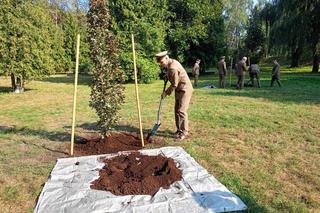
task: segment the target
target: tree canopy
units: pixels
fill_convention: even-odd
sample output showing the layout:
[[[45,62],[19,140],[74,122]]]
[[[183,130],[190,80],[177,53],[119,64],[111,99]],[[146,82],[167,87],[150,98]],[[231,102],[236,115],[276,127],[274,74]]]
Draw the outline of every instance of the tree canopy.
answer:
[[[319,51],[320,31],[319,27],[320,21],[320,0],[310,1],[303,1],[295,0],[291,1],[285,0],[278,0],[266,5],[261,14],[269,24],[266,26],[271,28],[269,40],[270,42],[270,48],[276,50],[280,50],[280,54],[285,54],[285,52],[290,52],[291,62],[291,66],[294,67],[299,66],[299,62],[303,53],[311,49],[312,53],[313,66],[312,71],[317,73],[319,70]]]
[[[257,61],[266,57],[287,57],[292,67],[298,66],[302,63],[313,63],[312,72],[319,72],[320,32],[320,1],[279,0],[275,1],[259,0],[255,8],[252,0],[144,0],[131,1],[127,0],[104,0],[110,13],[109,27],[119,45],[119,68],[125,75],[125,80],[130,81],[133,75],[131,44],[130,37],[131,33],[135,34],[138,75],[140,82],[148,83],[158,78],[159,67],[155,61],[154,54],[160,51],[168,50],[171,57],[178,59],[184,65],[191,66],[198,57],[202,60],[201,71],[205,71],[210,67],[215,66],[221,55],[240,57],[245,54]],[[93,64],[90,54],[89,44],[86,38],[88,35],[87,16],[90,0],[3,0],[0,6],[1,15],[0,20],[0,75],[11,75],[13,89],[17,89],[17,84],[23,90],[24,82],[59,72],[73,72],[75,63],[75,42],[77,33],[81,34],[80,72],[92,72]]]

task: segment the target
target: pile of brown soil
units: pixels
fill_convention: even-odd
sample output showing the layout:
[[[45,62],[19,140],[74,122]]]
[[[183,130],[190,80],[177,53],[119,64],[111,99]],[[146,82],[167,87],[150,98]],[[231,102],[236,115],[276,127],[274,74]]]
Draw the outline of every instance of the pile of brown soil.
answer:
[[[103,139],[102,139],[100,135],[96,134],[92,136],[87,136],[80,139],[76,141],[74,148],[76,156],[91,155],[114,153],[121,151],[126,151],[137,150],[142,149],[141,145],[141,141],[139,135],[137,134],[122,132],[111,132],[110,135]],[[145,140],[145,144],[147,143]]]
[[[153,196],[161,187],[167,189],[170,185],[176,181],[181,180],[182,176],[182,172],[175,165],[173,159],[158,155],[159,156],[151,156],[143,155],[138,152],[133,152],[130,154],[117,156],[110,159],[106,159],[103,161],[105,165],[99,172],[100,177],[96,180],[92,182],[91,188],[93,189],[109,191],[116,195],[129,195],[148,194]]]

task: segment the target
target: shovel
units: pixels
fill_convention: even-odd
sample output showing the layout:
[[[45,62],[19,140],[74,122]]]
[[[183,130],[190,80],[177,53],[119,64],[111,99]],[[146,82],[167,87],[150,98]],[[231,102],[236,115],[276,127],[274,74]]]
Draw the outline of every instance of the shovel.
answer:
[[[163,101],[162,95],[161,95],[159,107],[157,115],[157,120],[150,132],[148,134],[146,140],[149,141],[150,137],[155,135],[157,131],[161,124],[160,121],[160,115],[162,107],[162,99]],[[168,80],[165,80],[164,83],[163,91],[162,94],[165,90],[166,86]]]

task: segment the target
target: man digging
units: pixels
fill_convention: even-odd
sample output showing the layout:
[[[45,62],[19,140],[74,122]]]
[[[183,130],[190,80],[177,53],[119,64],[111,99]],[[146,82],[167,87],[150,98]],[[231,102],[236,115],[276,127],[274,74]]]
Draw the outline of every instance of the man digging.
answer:
[[[193,90],[192,84],[185,70],[182,66],[177,60],[169,58],[167,50],[159,53],[155,55],[157,61],[161,67],[166,69],[166,77],[170,83],[170,85],[162,94],[162,98],[171,95],[172,92],[175,91],[175,105],[174,109],[175,117],[175,121],[177,130],[175,134],[176,141],[181,141],[185,139],[188,135],[189,128],[188,123],[188,116],[187,112],[192,94]]]

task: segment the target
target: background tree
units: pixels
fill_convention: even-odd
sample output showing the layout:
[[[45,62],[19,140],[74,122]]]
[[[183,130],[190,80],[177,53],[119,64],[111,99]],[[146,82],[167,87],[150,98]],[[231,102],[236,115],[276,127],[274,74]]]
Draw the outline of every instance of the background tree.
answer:
[[[267,11],[273,11],[273,22],[271,26],[270,37],[270,46],[274,52],[280,55],[289,55],[291,59],[291,67],[299,66],[299,62],[302,55],[311,52],[313,60],[313,65],[312,72],[319,72],[319,55],[317,49],[320,38],[319,20],[320,6],[320,0],[312,1],[303,1],[295,0],[291,1],[285,0],[279,0],[274,2],[263,10],[262,17],[267,18]]]
[[[124,76],[119,67],[118,45],[113,34],[109,29],[110,25],[109,24],[110,18],[108,6],[104,0],[91,0],[89,4],[89,11],[87,16],[88,24],[88,37],[91,53],[91,57],[93,64],[92,72],[93,81],[91,85],[91,97],[90,106],[96,110],[99,118],[98,125],[103,136],[107,135],[109,130],[118,120],[118,112],[120,109],[121,105],[124,101],[124,86],[121,84],[124,80]]]
[[[173,57],[176,58],[183,63],[190,65],[194,64],[196,58],[202,59],[202,72],[208,67],[216,64],[217,59],[221,53],[225,51],[224,46],[223,33],[224,35],[224,23],[221,18],[222,10],[223,8],[219,1],[205,0],[196,1],[194,0],[170,0],[168,8],[170,14],[169,18],[170,22],[170,26],[168,30],[168,36],[166,40]]]
[[[260,17],[264,22],[265,36],[266,40],[265,47],[265,57],[268,57],[268,55],[270,51],[269,41],[270,35],[270,30],[273,24],[276,20],[277,19],[276,10],[276,6],[268,1],[259,5],[264,5],[261,11],[260,12]]]
[[[291,67],[299,67],[299,61],[303,52],[304,47],[306,42],[306,34],[300,32],[306,32],[307,28],[305,16],[301,15],[301,8],[297,7],[297,5],[292,4],[292,2],[289,3],[285,1],[279,1],[277,7],[277,19],[273,25],[271,29],[270,35],[271,45],[276,47],[279,51],[284,46],[289,52],[291,59]],[[277,55],[282,55],[285,53],[281,52]]]
[[[88,6],[88,1],[83,0],[74,1],[70,2],[69,0],[50,0],[50,11],[55,22],[58,27],[63,31],[64,35],[61,41],[63,42],[63,46],[65,53],[63,57],[65,61],[64,66],[64,72],[71,72],[75,70],[73,66],[75,61],[75,52],[76,36],[79,32],[81,36],[81,49],[79,69],[81,73],[82,72],[86,73],[90,72],[91,66],[91,62],[89,52],[89,45],[87,41],[87,26],[86,15]]]
[[[313,58],[312,63],[313,67],[312,68],[312,72],[319,72],[320,54],[320,4],[320,0],[306,2],[309,3],[306,7],[309,29],[310,27],[310,33],[307,34],[308,38],[311,42],[312,56]]]
[[[247,29],[247,33],[245,41],[245,46],[247,50],[247,54],[246,55],[251,58],[251,63],[259,63],[259,61],[263,58],[265,50],[265,38],[264,33],[262,27],[262,22],[259,14],[259,10],[258,6],[255,6],[252,11],[249,20],[249,24]]]
[[[8,14],[10,14],[12,9],[10,0],[3,0],[0,6],[0,13],[4,15],[1,15],[0,18],[0,61],[0,75],[6,74],[5,73],[6,65],[4,60],[7,59],[8,56],[6,56],[8,53],[9,52],[7,44],[8,42],[9,37],[7,31],[8,33],[8,27],[9,27],[6,23],[8,19],[9,19]]]
[[[168,27],[167,18],[167,0],[139,0],[135,1],[119,0],[109,0],[111,16],[111,28],[116,34],[117,39],[120,44],[120,56],[121,68],[126,74],[126,80],[132,80],[133,78],[132,53],[131,46],[130,34],[134,32],[136,45],[137,63],[138,76],[141,82],[148,83],[157,78],[159,72],[159,68],[154,59],[154,54],[166,48],[165,45],[166,31]]]
[[[238,58],[242,57],[242,56],[239,49],[243,48],[243,43],[245,36],[245,29],[247,28],[248,20],[248,14],[252,5],[252,1],[250,0],[241,0],[237,1],[227,0],[224,3],[225,30],[226,34],[225,33],[225,38],[227,42],[229,54],[230,52],[234,57]]]
[[[60,39],[61,33],[54,24],[48,11],[48,6],[46,2],[40,1],[32,1],[6,0],[1,4],[2,18],[0,19],[1,37],[2,49],[0,53],[0,66],[4,74],[11,75],[13,89],[17,92],[22,92],[26,81],[41,78],[54,72],[54,68],[59,67],[60,60],[56,61],[53,59],[64,52],[59,44],[58,40]]]

